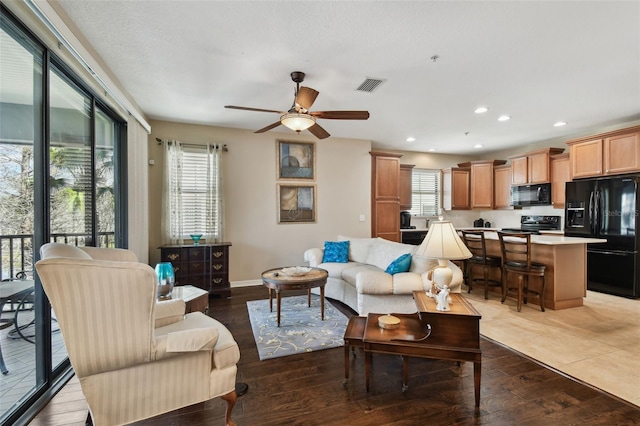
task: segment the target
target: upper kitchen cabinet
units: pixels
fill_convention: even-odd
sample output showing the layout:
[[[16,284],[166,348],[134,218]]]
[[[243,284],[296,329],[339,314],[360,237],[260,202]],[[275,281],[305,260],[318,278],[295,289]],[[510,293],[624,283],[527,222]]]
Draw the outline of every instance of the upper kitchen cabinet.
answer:
[[[523,184],[550,183],[550,175],[550,156],[562,153],[565,150],[562,148],[546,148],[546,149],[530,152],[511,158],[512,180],[512,184],[516,185]]]
[[[493,209],[494,205],[494,167],[505,164],[506,160],[481,160],[479,161],[473,161],[466,163],[459,164],[459,166],[470,165],[470,205],[471,209]]]
[[[470,177],[471,171],[470,167],[460,167],[441,170],[442,194],[442,205],[444,210],[470,210]]]
[[[371,215],[372,217],[372,237],[379,237],[398,242],[400,241],[400,160],[401,154],[381,152],[370,152],[372,160],[372,191],[371,195],[372,207]]]
[[[552,204],[554,208],[564,208],[565,204],[565,192],[566,182],[571,181],[570,168],[569,153],[561,153],[563,154],[552,155],[550,158]]]
[[[400,164],[400,194],[399,192],[400,200],[400,210],[410,210],[412,206],[412,172],[415,165],[404,164]]]
[[[510,191],[512,179],[511,172],[511,166],[509,165],[494,166],[494,209],[504,209],[510,207]]]
[[[570,148],[570,165],[571,175],[573,179],[579,178],[611,175],[640,172],[640,126],[630,128],[574,140],[566,142]]]

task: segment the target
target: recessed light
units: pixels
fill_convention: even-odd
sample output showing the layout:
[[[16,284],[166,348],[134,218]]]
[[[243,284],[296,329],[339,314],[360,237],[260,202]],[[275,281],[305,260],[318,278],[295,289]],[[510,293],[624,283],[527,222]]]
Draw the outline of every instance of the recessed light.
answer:
[[[498,121],[506,121],[510,120],[511,117],[507,115],[503,115],[498,118]]]
[[[479,107],[473,111],[477,114],[481,114],[487,112],[489,109],[486,107]]]
[[[478,144],[474,145],[474,148],[479,149],[477,148],[481,148],[484,146],[481,144]]]
[[[437,150],[434,148],[430,148],[429,147],[428,152],[434,152]]]
[[[409,137],[405,140],[408,142],[412,142],[416,140],[414,137]]]
[[[554,127],[559,127],[564,126],[568,123],[563,121],[559,121],[553,124]]]

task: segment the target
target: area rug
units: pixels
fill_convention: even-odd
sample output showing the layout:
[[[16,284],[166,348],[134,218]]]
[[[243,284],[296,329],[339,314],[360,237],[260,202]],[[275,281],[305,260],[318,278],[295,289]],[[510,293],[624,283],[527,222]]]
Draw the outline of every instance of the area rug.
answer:
[[[247,308],[260,360],[263,360],[295,354],[343,346],[344,342],[343,337],[348,321],[347,317],[325,300],[325,318],[322,322],[320,308],[320,297],[312,294],[311,307],[307,306],[307,295],[301,296],[282,297],[281,304],[281,326],[277,327],[276,301],[274,296],[273,305],[273,312],[270,312],[268,299],[264,300],[248,301]]]

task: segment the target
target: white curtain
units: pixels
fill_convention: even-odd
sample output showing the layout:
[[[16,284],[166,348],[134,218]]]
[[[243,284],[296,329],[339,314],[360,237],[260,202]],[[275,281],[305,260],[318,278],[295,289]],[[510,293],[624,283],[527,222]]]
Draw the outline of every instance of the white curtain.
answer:
[[[183,156],[182,143],[176,140],[164,142],[165,150],[164,154],[165,164],[165,168],[163,190],[163,216],[162,220],[164,244],[180,244],[183,242],[182,195],[182,158]]]
[[[207,147],[207,178],[206,207],[207,215],[204,236],[207,242],[220,242],[224,241],[224,222],[223,183],[222,160],[223,146],[215,144],[208,144]]]

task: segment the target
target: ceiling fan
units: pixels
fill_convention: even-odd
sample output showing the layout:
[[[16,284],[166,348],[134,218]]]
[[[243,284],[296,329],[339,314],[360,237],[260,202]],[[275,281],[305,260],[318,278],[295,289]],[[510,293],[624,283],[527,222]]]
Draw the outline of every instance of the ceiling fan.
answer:
[[[300,83],[305,79],[305,73],[299,71],[295,71],[290,74],[292,79],[296,84],[295,96],[293,104],[288,111],[283,111],[228,105],[224,108],[252,111],[265,112],[269,112],[281,114],[280,120],[254,132],[255,133],[262,133],[279,126],[283,125],[299,133],[303,130],[308,130],[315,136],[320,139],[328,138],[330,134],[316,122],[316,119],[365,120],[369,119],[369,111],[309,111],[309,110],[320,92],[308,87],[300,87]]]

